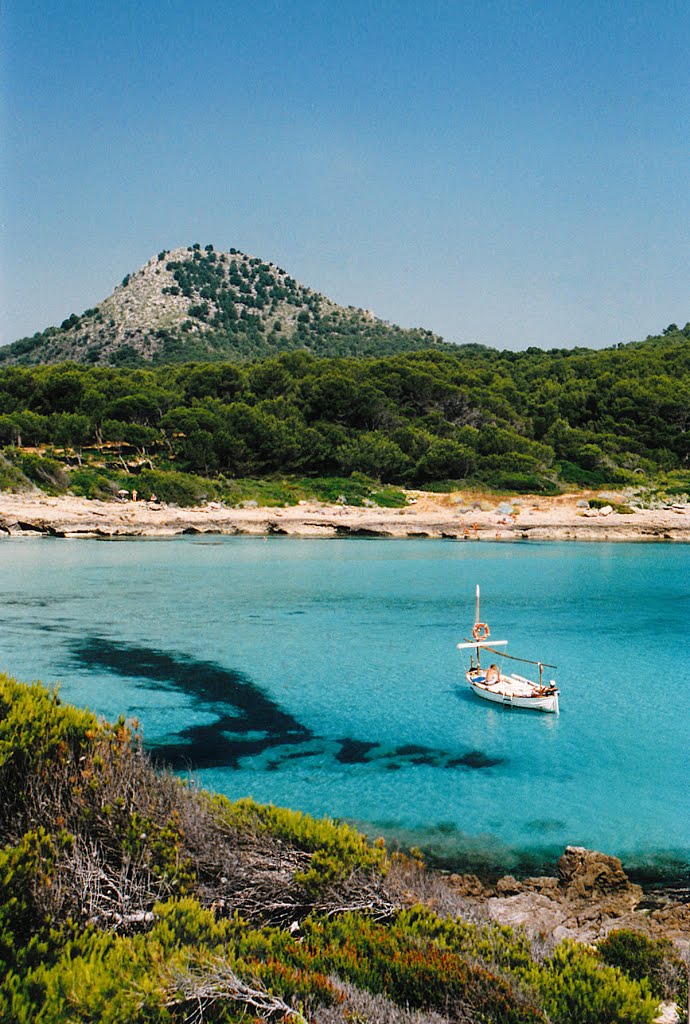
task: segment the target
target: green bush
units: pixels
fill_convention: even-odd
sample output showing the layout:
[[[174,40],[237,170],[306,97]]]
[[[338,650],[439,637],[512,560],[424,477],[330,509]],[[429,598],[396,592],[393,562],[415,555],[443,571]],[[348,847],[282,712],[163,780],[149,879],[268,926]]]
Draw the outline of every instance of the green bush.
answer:
[[[24,476],[46,493],[52,495],[64,494],[69,485],[69,479],[66,471],[62,464],[54,459],[46,456],[42,456],[32,452],[23,452],[17,456],[16,465]]]
[[[165,503],[183,506],[194,506],[205,500],[215,499],[218,495],[218,485],[213,481],[193,474],[170,470],[156,470],[144,469],[138,475],[125,479],[129,490],[136,489],[142,498],[155,494],[159,500]]]
[[[25,489],[30,486],[30,482],[18,467],[4,455],[0,452],[0,491],[17,492]]]
[[[70,468],[69,475],[69,490],[76,496],[92,499],[100,499],[105,500],[113,498],[118,488],[116,483],[111,480],[110,476],[106,470],[89,466]]]
[[[369,500],[373,502],[380,507],[389,508],[399,508],[404,507],[407,503],[405,493],[401,490],[391,486],[379,488],[375,487],[369,494]]]
[[[497,1024],[546,1024],[546,1019],[533,1001],[523,996],[513,982],[491,970],[475,957],[466,957],[421,930],[408,930],[406,916],[402,915],[386,927],[359,915],[345,914],[330,921],[315,921],[306,927],[303,942],[314,969],[331,971],[360,987],[375,993],[383,993],[400,1005],[420,1009],[430,1009],[453,1016],[470,1011],[473,1019],[491,1021]]]
[[[602,470],[589,470],[573,462],[567,461],[558,461],[556,466],[560,480],[564,483],[577,485],[581,487],[586,487],[590,488],[603,486],[607,482],[606,475]]]
[[[248,500],[256,500],[260,506],[296,505],[300,500],[311,499],[328,504],[333,504],[344,498],[347,505],[361,507],[366,500],[382,507],[402,507],[406,504],[405,493],[395,486],[382,486],[378,481],[357,472],[347,477],[337,476],[294,477],[240,478],[229,480],[222,478],[219,482],[219,493],[229,504],[239,504]]]
[[[298,811],[257,804],[248,797],[232,803],[220,795],[214,799],[214,807],[226,825],[252,832],[266,832],[312,854],[308,871],[297,876],[297,880],[308,887],[345,878],[355,870],[385,873],[388,865],[385,848],[382,843],[370,844],[366,837],[348,825],[327,818],[317,819]]]
[[[681,495],[687,496],[690,492],[690,472],[684,472],[680,471],[666,474],[663,483],[664,489],[668,495],[674,496]]]
[[[613,509],[614,512],[621,514],[632,514],[633,510],[630,506],[624,503],[619,503],[613,500],[598,498],[591,498],[589,501],[589,507],[593,509],[600,509],[609,506]]]
[[[629,977],[641,981],[647,978],[653,995],[660,1000],[674,1000],[683,1010],[687,1007],[688,997],[688,982],[687,971],[673,944],[665,939],[651,939],[640,933],[630,930],[614,930],[598,946],[598,951],[605,963],[618,968]]]
[[[558,486],[550,479],[532,474],[506,471],[491,473],[485,480],[491,488],[499,492],[507,492],[528,494],[530,493],[552,495],[560,493]]]
[[[519,972],[521,977],[539,993],[548,1016],[556,1024],[652,1024],[656,1011],[657,1001],[652,997],[649,983],[645,980],[632,980],[615,968],[603,965],[595,952],[568,940],[558,946],[549,960],[544,965]]]
[[[27,778],[35,771],[48,773],[79,760],[86,748],[104,729],[90,712],[62,704],[55,690],[49,690],[39,684],[26,685],[0,674],[0,790],[3,794],[3,805],[6,811],[24,797]]]
[[[54,842],[43,827],[25,833],[16,845],[0,850],[0,965],[7,967],[17,962],[34,933],[46,927],[49,922],[47,916],[37,914],[36,903],[37,890],[51,885],[55,864],[56,851]]]

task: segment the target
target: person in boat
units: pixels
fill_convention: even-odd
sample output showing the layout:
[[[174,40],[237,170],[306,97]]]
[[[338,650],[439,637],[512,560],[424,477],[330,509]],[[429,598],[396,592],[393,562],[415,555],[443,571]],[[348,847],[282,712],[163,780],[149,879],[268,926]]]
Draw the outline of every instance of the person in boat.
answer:
[[[500,678],[500,673],[498,668],[496,664],[492,664],[486,672],[485,683],[490,684],[498,682]]]

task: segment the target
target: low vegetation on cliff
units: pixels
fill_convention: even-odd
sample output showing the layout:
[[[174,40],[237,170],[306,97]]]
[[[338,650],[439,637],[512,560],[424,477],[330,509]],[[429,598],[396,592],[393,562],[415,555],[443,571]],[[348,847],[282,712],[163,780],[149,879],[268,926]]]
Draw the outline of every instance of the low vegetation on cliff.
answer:
[[[426,1024],[494,1022],[504,1024],[649,1024],[659,997],[667,995],[675,959],[669,946],[639,936],[611,938],[597,950],[570,943],[532,946],[525,935],[444,912],[437,890],[436,909],[422,901],[424,872],[416,861],[389,855],[381,842],[371,844],[348,826],[242,800],[234,804],[205,793],[152,766],[133,727],[121,720],[109,725],[86,711],[62,704],[55,692],[0,677],[0,965],[0,1019],[24,1024],[61,1024],[65,1021],[142,1022],[276,1020]]]
[[[690,493],[690,325],[680,331],[672,324],[660,337],[612,349],[502,352],[471,345],[451,351],[428,350],[379,358],[320,358],[306,351],[295,351],[251,363],[197,363],[140,369],[77,366],[0,367],[0,488],[14,490],[33,483],[51,494],[68,490],[89,497],[110,497],[120,489],[154,492],[164,500],[188,505],[205,498],[235,502],[262,495],[247,489],[247,479],[272,480],[272,503],[282,504],[307,497],[400,504],[400,494],[382,495],[377,484],[434,488],[481,486],[499,491],[555,493],[564,488],[615,486],[638,490],[653,483],[671,497]]]

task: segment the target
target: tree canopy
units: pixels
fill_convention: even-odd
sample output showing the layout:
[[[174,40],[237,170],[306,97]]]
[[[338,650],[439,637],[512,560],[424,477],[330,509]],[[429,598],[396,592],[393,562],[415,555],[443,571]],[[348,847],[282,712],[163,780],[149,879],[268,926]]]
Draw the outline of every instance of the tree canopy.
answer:
[[[432,349],[378,358],[321,358],[300,349],[250,363],[194,363],[143,368],[88,367],[80,364],[0,368],[0,445],[20,447],[43,445],[75,449],[110,443],[138,448],[157,462],[186,472],[238,476],[278,473],[323,474],[363,473],[387,482],[420,486],[439,480],[471,480],[504,490],[540,491],[563,485],[633,484],[661,472],[687,472],[690,447],[690,326],[643,342],[596,351],[586,349],[507,352],[470,345],[453,351]]]

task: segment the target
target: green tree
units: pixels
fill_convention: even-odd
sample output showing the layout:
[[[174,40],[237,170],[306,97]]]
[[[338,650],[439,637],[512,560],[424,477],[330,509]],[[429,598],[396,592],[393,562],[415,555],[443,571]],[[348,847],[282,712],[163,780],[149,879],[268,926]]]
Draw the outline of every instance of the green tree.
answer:
[[[89,418],[85,415],[74,413],[55,413],[48,417],[48,433],[51,440],[64,449],[71,446],[80,452],[83,445],[89,441],[91,436],[91,429]]]
[[[357,471],[386,482],[396,482],[406,478],[412,471],[412,463],[397,444],[378,431],[366,431],[349,437],[335,452],[336,460],[343,471],[349,473]]]
[[[415,470],[415,476],[422,481],[466,478],[474,472],[477,462],[476,455],[473,449],[450,439],[436,439],[431,442],[427,451],[418,461]]]

